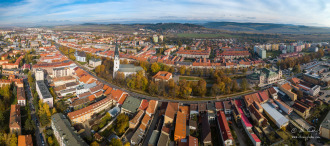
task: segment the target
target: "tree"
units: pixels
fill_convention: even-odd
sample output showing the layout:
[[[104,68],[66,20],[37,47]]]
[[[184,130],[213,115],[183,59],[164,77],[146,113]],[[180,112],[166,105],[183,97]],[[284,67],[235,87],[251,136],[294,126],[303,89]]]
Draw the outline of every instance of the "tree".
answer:
[[[185,74],[189,76],[191,72],[191,68],[187,68],[186,72],[187,73]]]
[[[99,143],[95,141],[91,143],[90,146],[99,146]]]
[[[51,136],[49,136],[47,140],[49,145],[51,146],[55,143],[54,142]]]
[[[110,144],[110,146],[122,146],[123,145],[120,139],[112,138]]]
[[[185,74],[186,68],[185,66],[181,66],[179,70],[180,74],[183,75]]]
[[[200,96],[204,97],[207,91],[206,85],[206,81],[202,79],[200,81],[199,79],[196,90],[199,96]]]
[[[17,146],[17,138],[16,134],[11,134],[10,141],[10,146]]]
[[[118,134],[119,135],[123,134],[128,126],[129,118],[127,115],[123,114],[119,114],[117,117],[116,126],[116,131]]]
[[[236,93],[234,92],[238,91],[238,85],[236,80],[235,79],[232,83],[232,92]]]
[[[179,83],[179,94],[178,92],[179,97],[184,98],[186,98],[191,95],[192,89],[188,84],[186,80],[184,79],[185,80],[180,80]]]
[[[31,120],[29,117],[25,122],[24,129],[28,131],[32,131],[34,128],[32,122],[31,124]]]
[[[301,69],[300,64],[298,64],[294,66],[293,71],[295,73],[301,73]]]
[[[243,78],[241,84],[241,88],[244,92],[246,90],[248,86],[248,82],[247,82],[246,78]]]
[[[149,94],[151,94],[153,96],[157,94],[158,92],[158,85],[157,81],[156,83],[153,81],[151,81],[149,85],[148,92],[149,90]]]
[[[226,86],[226,90],[225,88],[226,91],[225,92],[226,94],[230,94],[231,92],[231,90],[229,86]]]
[[[177,86],[174,81],[175,80],[171,79],[168,81],[168,91],[169,89],[168,93],[169,91],[169,96],[174,97],[178,96],[177,95],[177,90],[178,90]]]
[[[151,65],[151,69],[152,73],[157,73],[160,69],[160,67],[158,63],[156,62],[155,62]]]

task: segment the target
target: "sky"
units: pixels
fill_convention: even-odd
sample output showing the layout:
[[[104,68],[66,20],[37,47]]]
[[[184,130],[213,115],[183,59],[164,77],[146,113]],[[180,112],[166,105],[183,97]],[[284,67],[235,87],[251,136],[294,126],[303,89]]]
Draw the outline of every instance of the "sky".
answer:
[[[202,22],[213,21],[249,22],[264,23],[275,23],[314,26],[330,27],[330,0],[0,0],[0,25],[27,24],[56,23],[96,23],[100,22],[113,23],[125,23],[134,21],[139,22],[151,22],[188,21],[198,21]]]

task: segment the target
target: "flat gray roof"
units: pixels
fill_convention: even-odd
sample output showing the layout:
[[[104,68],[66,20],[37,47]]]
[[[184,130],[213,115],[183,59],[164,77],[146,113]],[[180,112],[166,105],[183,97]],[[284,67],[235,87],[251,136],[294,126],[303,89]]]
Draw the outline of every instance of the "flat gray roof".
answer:
[[[71,125],[69,121],[64,115],[60,113],[55,113],[51,118],[52,121],[51,121],[61,137],[64,137],[64,142],[66,145],[75,146],[88,146],[82,138],[75,132],[73,127]]]
[[[42,95],[44,99],[49,98],[53,98],[50,93],[49,90],[45,84],[44,81],[37,81],[37,85],[39,88]]]

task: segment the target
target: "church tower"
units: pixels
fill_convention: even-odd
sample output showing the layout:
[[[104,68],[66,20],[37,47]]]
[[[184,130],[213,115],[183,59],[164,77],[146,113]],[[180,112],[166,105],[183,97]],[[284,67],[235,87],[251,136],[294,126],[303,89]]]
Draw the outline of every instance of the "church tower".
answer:
[[[120,64],[119,53],[118,46],[117,45],[117,41],[116,39],[116,44],[114,58],[113,74],[113,78],[115,78],[116,74],[119,69]]]

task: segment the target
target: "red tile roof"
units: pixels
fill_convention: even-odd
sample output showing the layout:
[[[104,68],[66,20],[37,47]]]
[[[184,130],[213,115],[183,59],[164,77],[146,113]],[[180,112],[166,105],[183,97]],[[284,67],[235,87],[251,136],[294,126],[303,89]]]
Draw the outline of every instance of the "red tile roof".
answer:
[[[146,110],[148,106],[149,102],[147,100],[143,99],[139,108],[141,110]]]
[[[179,109],[178,110],[179,106],[179,103],[173,102],[169,102],[166,109],[165,113],[165,117],[166,116],[170,118],[174,119],[176,113]]]
[[[223,104],[223,102],[215,102],[215,106],[217,110],[223,110],[224,109]]]
[[[233,139],[230,129],[228,125],[228,123],[226,119],[225,113],[222,111],[218,111],[217,113],[218,119],[217,119],[219,123],[220,127],[220,131],[222,135],[223,140],[226,141],[228,139],[234,140]]]
[[[148,107],[146,111],[147,113],[154,114],[155,110],[157,106],[158,101],[156,100],[150,100],[149,103]]]

